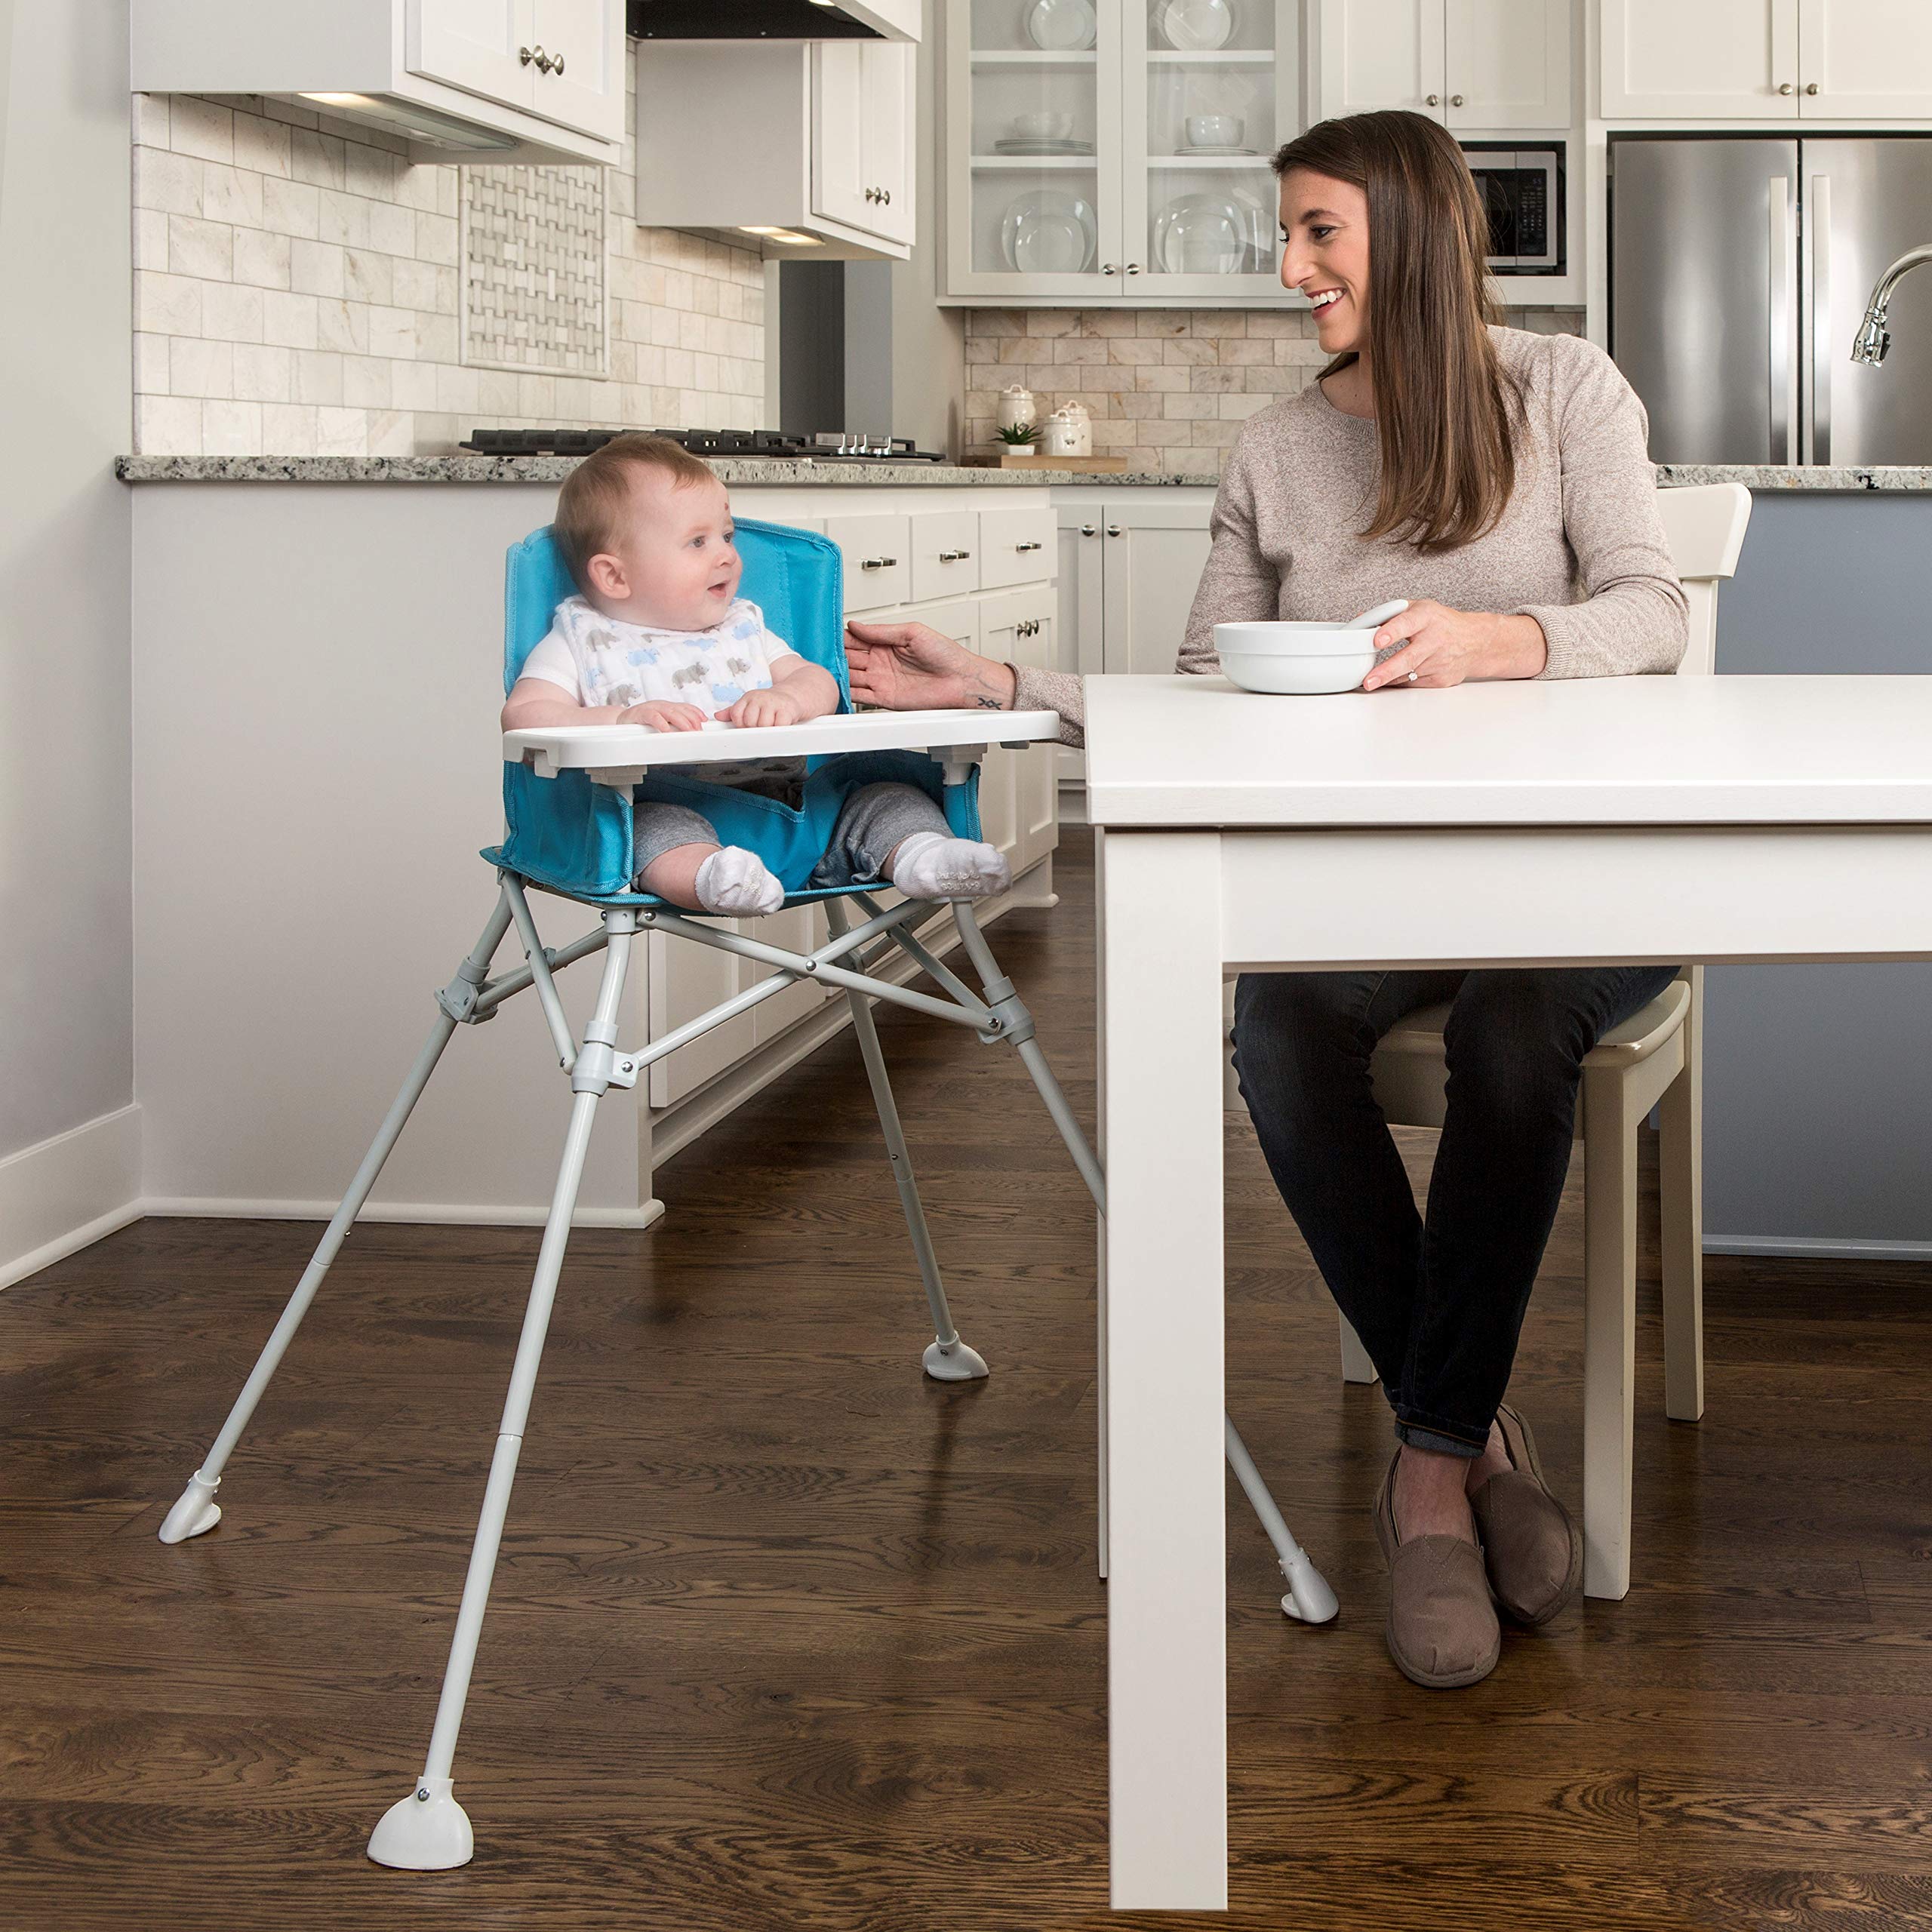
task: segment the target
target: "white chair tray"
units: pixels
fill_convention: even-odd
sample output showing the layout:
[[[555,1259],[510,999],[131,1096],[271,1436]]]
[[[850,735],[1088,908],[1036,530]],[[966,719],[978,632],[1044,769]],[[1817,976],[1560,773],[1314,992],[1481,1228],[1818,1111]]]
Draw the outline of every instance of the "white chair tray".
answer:
[[[529,764],[540,777],[553,777],[563,769],[583,769],[621,783],[620,775],[661,768],[906,749],[940,750],[963,746],[1017,746],[1057,740],[1060,722],[1058,713],[1048,710],[1004,712],[957,709],[915,711],[875,711],[832,715],[790,726],[740,728],[714,721],[694,732],[660,731],[641,725],[556,725],[505,731],[501,740],[506,762]]]

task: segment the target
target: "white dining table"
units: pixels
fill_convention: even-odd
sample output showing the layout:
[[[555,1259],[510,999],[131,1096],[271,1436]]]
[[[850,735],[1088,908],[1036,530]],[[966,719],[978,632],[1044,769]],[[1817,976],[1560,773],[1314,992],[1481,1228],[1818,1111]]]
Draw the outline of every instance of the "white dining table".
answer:
[[[1110,1892],[1115,1909],[1215,1909],[1227,1905],[1223,1204],[1223,979],[1229,971],[1932,957],[1932,676],[1638,677],[1284,698],[1245,694],[1221,678],[1137,675],[1087,680],[1087,799],[1100,861],[1100,1116],[1109,1204],[1102,1235],[1103,1505],[1108,1543]]]

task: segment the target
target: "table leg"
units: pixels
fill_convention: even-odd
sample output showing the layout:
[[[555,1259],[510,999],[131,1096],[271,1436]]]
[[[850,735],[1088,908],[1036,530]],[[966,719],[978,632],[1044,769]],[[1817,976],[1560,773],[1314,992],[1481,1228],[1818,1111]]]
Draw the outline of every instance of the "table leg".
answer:
[[[1110,1900],[1115,1909],[1215,1909],[1226,1906],[1226,1616],[1220,839],[1217,834],[1108,831],[1102,859],[1104,1128],[1108,1172],[1106,1393],[1108,1424]]]

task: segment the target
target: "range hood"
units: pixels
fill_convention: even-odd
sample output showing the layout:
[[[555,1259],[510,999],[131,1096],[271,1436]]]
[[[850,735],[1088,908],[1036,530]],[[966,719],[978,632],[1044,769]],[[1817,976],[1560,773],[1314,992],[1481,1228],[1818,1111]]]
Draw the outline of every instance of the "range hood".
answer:
[[[920,0],[627,0],[627,31],[632,37],[645,39],[808,41],[858,38],[915,41],[920,37]]]

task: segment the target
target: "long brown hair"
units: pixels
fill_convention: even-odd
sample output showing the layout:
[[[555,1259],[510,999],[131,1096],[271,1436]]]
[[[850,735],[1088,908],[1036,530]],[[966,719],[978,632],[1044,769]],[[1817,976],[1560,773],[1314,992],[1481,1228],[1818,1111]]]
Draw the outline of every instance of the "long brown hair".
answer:
[[[1521,405],[1515,382],[1503,369],[1485,325],[1499,318],[1487,284],[1488,229],[1485,213],[1460,148],[1444,128],[1417,112],[1383,110],[1324,121],[1279,149],[1272,160],[1278,178],[1301,168],[1355,186],[1367,195],[1371,253],[1364,334],[1372,350],[1380,474],[1377,505],[1364,539],[1396,534],[1425,552],[1454,549],[1483,535],[1501,518],[1516,479],[1513,429]],[[1321,373],[1324,379],[1358,359],[1353,351],[1339,355]]]

